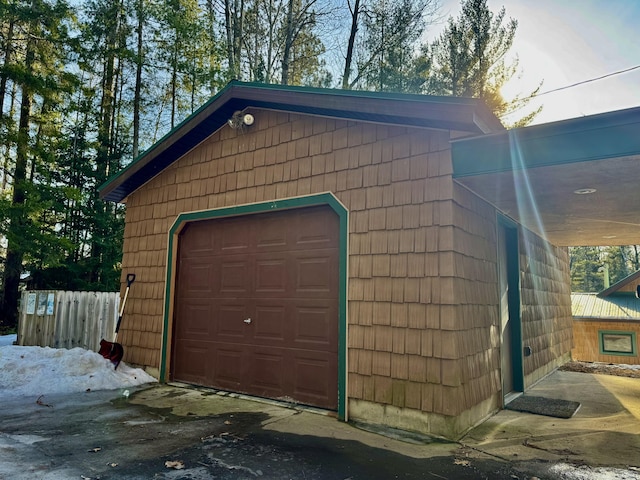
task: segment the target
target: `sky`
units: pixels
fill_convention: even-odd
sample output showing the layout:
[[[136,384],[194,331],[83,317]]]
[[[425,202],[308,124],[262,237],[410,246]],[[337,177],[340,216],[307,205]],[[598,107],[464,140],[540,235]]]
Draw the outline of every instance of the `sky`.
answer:
[[[46,403],[47,395],[102,390],[121,390],[146,383],[157,381],[141,369],[133,368],[121,362],[116,371],[110,360],[104,358],[97,353],[79,348],[69,349],[57,349],[45,347],[11,345],[16,338],[16,334],[0,336],[0,403],[8,398],[21,397],[30,397],[34,402],[42,395],[41,402]]]
[[[489,9],[497,13],[503,5],[507,16],[518,20],[518,25],[512,51],[518,55],[522,78],[513,81],[503,92],[508,97],[518,93],[529,93],[543,80],[541,93],[614,72],[640,65],[640,42],[638,38],[638,26],[640,22],[640,0],[488,0]],[[532,123],[536,124],[640,106],[640,69],[541,96],[530,103],[531,107],[543,104],[543,110]],[[441,0],[441,13],[445,20],[450,16],[458,17],[460,10],[460,0]],[[444,25],[444,21],[440,24],[431,26],[428,33],[429,40],[438,36]]]

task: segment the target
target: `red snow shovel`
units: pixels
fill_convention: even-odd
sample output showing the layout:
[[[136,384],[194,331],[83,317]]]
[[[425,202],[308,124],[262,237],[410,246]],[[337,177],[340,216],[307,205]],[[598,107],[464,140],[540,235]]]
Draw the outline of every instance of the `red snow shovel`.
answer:
[[[127,285],[124,296],[115,330],[114,338],[113,342],[109,342],[101,338],[100,345],[99,354],[108,359],[115,365],[114,370],[116,370],[123,357],[124,353],[123,346],[117,342],[117,338],[126,302],[131,285],[135,281],[136,275],[134,274],[128,274],[126,278]]]

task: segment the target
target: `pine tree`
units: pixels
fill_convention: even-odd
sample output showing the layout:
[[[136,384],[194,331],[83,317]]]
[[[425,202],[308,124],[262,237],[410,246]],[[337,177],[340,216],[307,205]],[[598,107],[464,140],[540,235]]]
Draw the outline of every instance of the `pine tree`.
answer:
[[[0,312],[0,327],[14,327],[17,323],[18,290],[25,260],[38,260],[55,263],[57,240],[51,229],[56,222],[46,210],[58,185],[38,185],[40,171],[46,171],[48,144],[52,134],[51,124],[56,117],[56,105],[69,77],[64,70],[65,44],[67,40],[67,27],[71,17],[71,11],[63,1],[52,1],[32,0],[28,2],[15,2],[3,6],[8,15],[2,19],[10,22],[2,27],[12,34],[5,37],[2,71],[2,89],[11,83],[19,97],[15,136],[11,135],[4,138],[6,156],[3,162],[7,169],[4,173],[11,194],[1,204],[4,219],[2,232],[6,238],[7,245],[3,276],[3,288]]]
[[[432,94],[482,98],[498,117],[502,118],[525,106],[532,97],[538,92],[541,85],[527,95],[508,100],[502,97],[501,89],[518,71],[518,59],[508,62],[506,56],[512,46],[517,27],[517,20],[507,19],[504,7],[495,14],[488,9],[487,0],[463,0],[461,14],[457,19],[449,18],[445,30],[431,45],[431,56],[432,70],[424,92]],[[530,123],[542,108],[527,113],[512,126],[521,126]]]

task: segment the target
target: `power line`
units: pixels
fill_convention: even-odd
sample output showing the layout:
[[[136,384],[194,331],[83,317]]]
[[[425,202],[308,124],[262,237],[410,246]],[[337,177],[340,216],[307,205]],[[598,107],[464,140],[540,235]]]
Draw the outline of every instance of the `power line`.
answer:
[[[640,68],[640,65],[636,65],[636,66],[613,72],[597,77],[585,80],[568,85],[543,92],[532,96],[532,98],[536,98],[545,95],[559,91],[564,90],[603,79],[638,69]]]

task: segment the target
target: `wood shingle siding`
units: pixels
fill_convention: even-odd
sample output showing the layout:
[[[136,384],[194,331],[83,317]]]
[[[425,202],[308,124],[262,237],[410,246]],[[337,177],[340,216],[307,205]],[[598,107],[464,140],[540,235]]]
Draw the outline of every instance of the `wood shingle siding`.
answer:
[[[530,385],[570,359],[572,344],[572,326],[573,320],[570,299],[570,278],[568,249],[555,247],[532,234],[521,235],[520,258],[522,271],[521,284],[523,339],[523,345],[531,347],[532,355],[524,359],[525,384]]]
[[[453,438],[501,406],[500,345],[497,284],[496,209],[453,180],[448,131],[381,125],[254,109],[255,124],[241,132],[225,126],[127,197],[123,272],[136,272],[137,280],[129,295],[130,309],[119,338],[127,345],[125,362],[159,368],[167,264],[168,232],[178,214],[328,192],[332,192],[349,211],[348,254],[348,397],[351,416],[373,422],[379,414],[386,424],[416,428],[408,419],[415,419],[416,412],[427,415],[423,430]],[[563,298],[568,265],[566,251],[546,247],[543,241],[529,233],[522,246],[523,284],[523,318],[525,338],[534,349],[534,356],[524,364],[529,377],[540,375],[570,350],[570,305]]]

